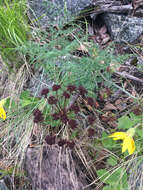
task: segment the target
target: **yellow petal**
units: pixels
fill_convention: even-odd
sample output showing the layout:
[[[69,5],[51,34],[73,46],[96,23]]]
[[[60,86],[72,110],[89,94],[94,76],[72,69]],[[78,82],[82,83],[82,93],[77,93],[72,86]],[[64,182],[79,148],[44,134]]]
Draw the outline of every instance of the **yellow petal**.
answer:
[[[135,144],[133,138],[129,136],[127,136],[123,141],[122,148],[122,152],[125,152],[127,149],[129,153],[129,155],[133,154],[133,153],[135,150]]]
[[[3,107],[0,107],[0,119],[1,117],[4,121],[6,118],[6,113]]]
[[[131,140],[131,144],[128,148],[129,155],[133,154],[135,150],[135,143],[133,139]]]
[[[124,140],[127,136],[128,135],[124,132],[116,132],[112,134],[108,137],[113,138],[113,140]]]

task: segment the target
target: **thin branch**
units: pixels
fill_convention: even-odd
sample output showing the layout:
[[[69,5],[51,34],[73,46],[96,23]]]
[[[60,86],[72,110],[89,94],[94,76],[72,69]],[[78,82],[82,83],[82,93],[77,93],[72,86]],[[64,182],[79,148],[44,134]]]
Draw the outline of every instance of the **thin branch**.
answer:
[[[110,81],[106,79],[102,73],[100,72],[101,77],[110,84],[114,86],[122,91],[132,98],[136,100],[138,100],[140,99],[132,95],[124,89],[121,87]]]
[[[124,78],[127,78],[138,82],[143,83],[143,80],[131,75],[126,73],[127,72],[115,72],[115,74],[117,74]]]

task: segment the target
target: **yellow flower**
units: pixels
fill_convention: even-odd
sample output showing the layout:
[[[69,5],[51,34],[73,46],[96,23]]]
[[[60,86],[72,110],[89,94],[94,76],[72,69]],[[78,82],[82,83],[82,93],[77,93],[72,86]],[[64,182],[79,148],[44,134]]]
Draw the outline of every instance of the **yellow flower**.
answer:
[[[3,107],[0,107],[0,119],[1,117],[4,121],[6,118],[6,113]]]
[[[131,129],[129,129],[126,133],[124,132],[116,132],[110,135],[109,137],[114,139],[112,140],[123,140],[123,143],[121,144],[122,148],[122,153],[126,151],[127,149],[129,154],[129,155],[133,154],[133,153],[135,150],[135,145],[134,141],[132,137],[134,135],[135,131],[132,127]]]
[[[128,150],[129,154],[130,155],[134,153],[135,149],[135,144],[133,138],[129,136],[127,136],[123,141],[122,148],[122,152],[126,152],[124,151]]]
[[[1,117],[4,121],[6,118],[6,113],[3,107],[6,101],[6,97],[4,100],[3,98],[0,102],[0,119]]]

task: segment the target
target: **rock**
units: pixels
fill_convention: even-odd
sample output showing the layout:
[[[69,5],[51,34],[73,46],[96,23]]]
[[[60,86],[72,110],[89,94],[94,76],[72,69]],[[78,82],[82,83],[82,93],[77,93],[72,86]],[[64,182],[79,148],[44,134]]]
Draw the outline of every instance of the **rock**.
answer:
[[[40,27],[45,28],[50,26],[48,25],[56,25],[60,26],[70,21],[76,16],[80,14],[84,14],[84,11],[87,11],[91,17],[96,23],[96,19],[99,14],[103,14],[103,19],[105,23],[112,38],[113,39],[117,42],[126,42],[130,43],[135,42],[138,38],[143,32],[143,20],[141,17],[131,16],[125,16],[125,14],[127,15],[133,11],[133,7],[129,0],[120,1],[106,0],[105,1],[105,2],[101,0],[96,1],[90,0],[35,0],[28,0],[29,7],[29,16],[34,23],[40,25]],[[135,15],[142,15],[142,8],[141,11],[135,12]],[[90,10],[91,6],[93,8],[91,12]]]
[[[30,177],[32,184],[32,188],[35,190],[80,190],[85,188],[83,187],[87,185],[87,184],[85,176],[82,172],[82,168],[78,166],[78,168],[76,167],[77,161],[75,162],[72,157],[71,151],[70,150],[52,145],[51,147],[46,146],[42,147],[28,148],[26,153],[25,166],[26,172],[27,170],[28,177]],[[92,188],[90,187],[85,189],[88,190]]]
[[[83,10],[91,5],[92,0],[52,0],[54,1],[48,0],[28,0],[30,8],[29,10],[30,18],[34,21],[35,18],[41,26],[44,28],[48,26],[50,24],[61,24],[71,19],[71,15],[74,16],[78,15]]]
[[[0,190],[9,190],[6,185],[3,179],[1,180],[0,181]]]
[[[105,23],[106,27],[107,27],[112,39],[117,42],[125,42],[132,43],[136,41],[140,36],[143,32],[143,19],[141,18],[131,16],[127,16],[119,14],[108,13],[104,13],[103,15],[103,19]]]

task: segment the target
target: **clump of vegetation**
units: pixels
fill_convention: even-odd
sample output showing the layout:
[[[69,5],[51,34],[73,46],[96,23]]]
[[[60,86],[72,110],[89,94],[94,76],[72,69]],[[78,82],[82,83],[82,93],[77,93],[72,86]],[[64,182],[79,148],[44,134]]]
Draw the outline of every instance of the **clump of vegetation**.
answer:
[[[57,28],[49,28],[47,32],[37,32],[36,39],[37,37],[41,40],[38,44],[34,36],[33,41],[29,41],[27,44],[20,48],[22,53],[28,56],[29,62],[37,68],[43,67],[44,71],[48,74],[48,79],[57,83],[66,85],[70,83],[72,84],[85,86],[84,87],[95,97],[94,89],[98,90],[98,85],[103,80],[100,74],[101,71],[107,79],[110,80],[111,74],[108,70],[108,67],[112,64],[116,65],[119,61],[121,63],[128,57],[124,56],[120,56],[118,57],[113,55],[113,49],[110,47],[106,49],[100,49],[96,44],[91,41],[88,41],[88,37],[85,33],[81,26],[73,23],[74,24],[66,28],[61,29]]]
[[[6,63],[8,67],[12,69],[13,66],[17,67],[21,65],[22,61],[21,57],[20,59],[20,55],[15,49],[16,47],[25,43],[28,39],[28,33],[29,27],[27,23],[26,12],[26,1],[24,0],[18,1],[20,0],[5,0],[0,2],[0,44],[1,42],[0,51],[2,56]]]

